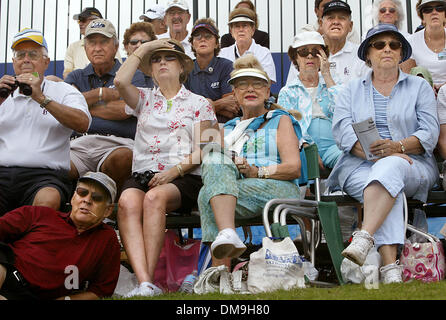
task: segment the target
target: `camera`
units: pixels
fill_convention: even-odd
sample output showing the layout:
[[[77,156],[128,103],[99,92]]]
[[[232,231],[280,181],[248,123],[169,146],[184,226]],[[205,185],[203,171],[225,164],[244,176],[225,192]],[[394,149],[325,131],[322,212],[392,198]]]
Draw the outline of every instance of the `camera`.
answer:
[[[21,83],[16,80],[15,79],[15,83],[13,85],[9,85],[11,86],[11,89],[5,88],[0,88],[0,97],[5,99],[11,94],[18,88],[20,89],[20,92],[26,96],[31,96],[32,94],[32,88],[30,85],[23,83]]]
[[[149,170],[142,173],[134,172],[132,175],[136,182],[140,184],[142,187],[147,188],[148,186],[149,181],[152,179],[155,174],[155,172]]]

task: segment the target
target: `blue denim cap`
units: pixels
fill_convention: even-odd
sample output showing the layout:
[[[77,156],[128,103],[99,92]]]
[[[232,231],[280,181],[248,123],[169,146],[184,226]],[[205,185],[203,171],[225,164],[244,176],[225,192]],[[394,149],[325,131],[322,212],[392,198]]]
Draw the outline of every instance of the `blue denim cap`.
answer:
[[[358,50],[358,56],[361,60],[366,61],[367,57],[366,57],[370,42],[371,38],[377,35],[382,33],[389,32],[396,34],[402,44],[402,59],[400,63],[405,61],[409,59],[412,54],[412,50],[411,46],[404,36],[400,33],[395,25],[391,24],[381,23],[368,30],[365,40],[361,44]]]

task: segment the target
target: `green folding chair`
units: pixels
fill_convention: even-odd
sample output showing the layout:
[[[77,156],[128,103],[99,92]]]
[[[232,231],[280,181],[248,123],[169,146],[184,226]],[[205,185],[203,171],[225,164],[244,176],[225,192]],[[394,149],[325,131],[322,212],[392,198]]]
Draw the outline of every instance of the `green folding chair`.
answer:
[[[316,250],[320,243],[322,230],[324,232],[325,238],[338,280],[341,285],[344,284],[340,270],[343,257],[341,253],[344,248],[343,240],[341,232],[337,207],[336,202],[322,202],[320,192],[320,175],[317,145],[313,144],[304,148],[306,156],[308,179],[314,181],[315,196],[315,200],[295,199],[275,199],[271,200],[265,205],[263,213],[263,219],[264,225],[269,225],[269,212],[273,209],[273,218],[274,222],[271,226],[271,230],[269,228],[265,228],[266,236],[273,237],[272,230],[281,230],[275,234],[285,234],[283,228],[287,228],[286,223],[287,217],[291,217],[299,224],[302,236],[303,248],[305,255],[309,256],[311,263],[315,266],[316,258]],[[304,218],[310,219],[311,224],[310,237],[309,242],[307,239]]]

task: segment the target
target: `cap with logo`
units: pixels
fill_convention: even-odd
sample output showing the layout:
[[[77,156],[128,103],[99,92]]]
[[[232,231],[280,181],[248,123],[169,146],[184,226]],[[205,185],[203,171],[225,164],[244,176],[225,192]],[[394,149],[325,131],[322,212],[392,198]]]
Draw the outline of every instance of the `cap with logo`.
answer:
[[[344,11],[351,15],[352,12],[350,6],[346,2],[338,0],[333,0],[335,1],[331,1],[325,4],[323,8],[323,12],[322,16],[324,16],[325,15],[331,11],[336,11],[334,10],[340,11]]]
[[[92,172],[90,171],[85,174],[80,178],[79,179],[80,182],[85,181],[94,181],[98,183],[104,187],[109,194],[112,202],[112,204],[115,200],[117,192],[117,189],[115,181],[107,175],[101,172]]]
[[[101,34],[109,38],[113,37],[117,38],[117,35],[116,30],[114,26],[110,21],[103,19],[97,19],[90,22],[85,31],[85,37],[87,37],[93,34]]]
[[[80,20],[80,18],[88,18],[91,16],[95,16],[102,19],[103,17],[99,10],[93,7],[86,7],[88,8],[84,8],[81,13],[73,15],[73,20]]]
[[[145,14],[141,15],[139,18],[140,20],[144,20],[144,18],[151,19],[149,20],[163,19],[165,14],[165,10],[163,6],[159,5],[154,5],[147,10]]]
[[[167,3],[166,12],[171,8],[173,7],[177,7],[183,10],[188,11],[189,11],[189,7],[186,1],[182,0],[172,0]]]
[[[38,44],[48,50],[47,42],[46,41],[43,35],[40,31],[35,29],[26,28],[24,29],[23,29],[18,33],[14,36],[13,41],[11,48],[13,49],[20,43],[27,41],[32,41]]]

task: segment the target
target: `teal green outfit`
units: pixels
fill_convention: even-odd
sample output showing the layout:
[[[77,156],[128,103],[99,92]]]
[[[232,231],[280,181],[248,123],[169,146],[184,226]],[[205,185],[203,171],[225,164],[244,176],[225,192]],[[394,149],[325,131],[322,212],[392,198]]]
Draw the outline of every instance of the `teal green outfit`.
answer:
[[[300,198],[299,183],[306,183],[306,174],[298,180],[287,181],[271,179],[245,178],[241,175],[232,160],[225,154],[218,152],[211,152],[204,156],[202,164],[202,175],[203,185],[198,197],[198,205],[201,218],[202,242],[212,242],[218,234],[218,230],[209,200],[218,195],[232,195],[238,199],[235,212],[237,218],[249,218],[261,215],[265,205],[269,200],[277,198]],[[301,140],[301,133],[299,124],[287,111],[275,110],[267,113],[268,123],[261,129],[257,129],[265,120],[265,116],[258,117],[249,125],[246,131],[250,130],[250,137],[244,146],[242,152],[239,156],[245,157],[250,165],[265,166],[280,164],[281,160],[277,148],[277,130],[281,117],[285,115],[291,118],[297,137]],[[240,119],[236,118],[225,124],[225,134],[232,131]],[[306,162],[301,151],[302,172],[306,172]]]

